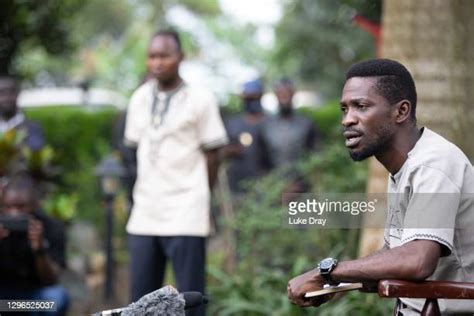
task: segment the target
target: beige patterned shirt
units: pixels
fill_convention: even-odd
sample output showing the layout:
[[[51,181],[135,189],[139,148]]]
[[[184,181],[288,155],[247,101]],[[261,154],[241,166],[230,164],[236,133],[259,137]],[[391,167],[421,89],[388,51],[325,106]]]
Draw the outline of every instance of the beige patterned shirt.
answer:
[[[470,162],[460,149],[439,135],[424,127],[423,133],[413,149],[409,153],[406,161],[398,173],[389,177],[387,228],[385,234],[385,240],[390,249],[418,239],[437,241],[442,247],[442,255],[435,271],[428,280],[474,282],[474,171]],[[438,300],[443,315],[466,313],[474,314],[474,301],[468,300]],[[404,315],[417,315],[423,306],[425,300],[415,299],[401,299],[409,308],[404,311]]]

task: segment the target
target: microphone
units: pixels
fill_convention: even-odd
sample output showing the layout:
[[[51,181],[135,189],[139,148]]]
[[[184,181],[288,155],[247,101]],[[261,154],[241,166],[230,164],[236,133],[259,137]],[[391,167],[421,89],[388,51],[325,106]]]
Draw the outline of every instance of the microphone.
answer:
[[[184,292],[180,294],[176,289],[171,286],[166,286],[153,292],[149,293],[142,297],[137,301],[130,304],[126,307],[103,311],[93,315],[96,316],[116,316],[153,315],[162,315],[185,316],[185,310],[197,307],[208,302],[207,298],[199,292]]]
[[[181,295],[183,296],[185,303],[184,309],[186,310],[203,305],[208,303],[208,300],[206,296],[202,295],[202,293],[192,291],[194,292],[183,292]]]

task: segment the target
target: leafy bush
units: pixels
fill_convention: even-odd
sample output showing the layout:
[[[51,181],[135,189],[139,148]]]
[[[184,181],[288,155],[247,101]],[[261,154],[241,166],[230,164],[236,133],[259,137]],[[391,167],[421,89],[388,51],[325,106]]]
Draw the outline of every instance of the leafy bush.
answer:
[[[312,119],[315,123],[322,137],[324,143],[332,142],[336,139],[342,139],[341,132],[341,124],[340,126],[341,115],[340,108],[338,102],[332,101],[316,109],[308,107],[304,107],[299,109],[300,113]]]
[[[55,212],[66,212],[59,209],[65,205],[74,206],[77,199],[77,217],[93,221],[101,220],[103,211],[100,205],[100,189],[93,170],[103,156],[107,154],[111,149],[114,121],[117,115],[117,109],[109,108],[93,111],[78,107],[44,107],[46,108],[29,109],[25,112],[28,118],[41,124],[44,130],[47,143],[53,148],[55,153],[53,163],[61,168],[61,174],[59,178],[59,185],[56,192],[57,196],[51,197],[52,201],[46,204],[48,210],[51,209]],[[68,199],[64,196],[73,194],[73,198]]]

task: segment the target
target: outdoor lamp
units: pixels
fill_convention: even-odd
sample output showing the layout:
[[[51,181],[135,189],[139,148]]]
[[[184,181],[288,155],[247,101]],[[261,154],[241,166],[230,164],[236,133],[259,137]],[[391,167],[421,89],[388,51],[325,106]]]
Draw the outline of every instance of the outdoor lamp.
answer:
[[[114,263],[112,238],[113,232],[113,203],[115,195],[117,194],[120,187],[120,179],[125,175],[125,171],[119,160],[113,153],[104,158],[96,168],[95,173],[99,178],[102,192],[105,198],[106,232],[106,241],[105,245],[106,259],[106,270],[104,291],[105,299],[109,302],[113,297],[113,261]]]
[[[115,155],[111,154],[104,158],[96,168],[95,173],[100,179],[101,190],[106,197],[112,197],[116,195],[118,190],[120,186],[120,178],[125,175],[125,171],[122,165],[119,160]]]

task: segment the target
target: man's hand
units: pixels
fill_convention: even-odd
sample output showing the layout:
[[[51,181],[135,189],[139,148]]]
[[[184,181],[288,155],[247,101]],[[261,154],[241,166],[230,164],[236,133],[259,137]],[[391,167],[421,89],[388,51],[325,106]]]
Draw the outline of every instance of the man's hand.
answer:
[[[323,289],[325,282],[321,277],[318,272],[314,269],[294,278],[290,280],[287,287],[288,295],[289,300],[294,304],[303,307],[313,306],[317,307],[328,301],[334,297],[334,294],[330,294],[311,298],[306,298],[304,297],[307,292],[315,291]]]
[[[35,252],[39,250],[43,247],[43,226],[41,222],[37,220],[33,219],[32,218],[29,222],[28,227],[28,237],[30,244],[31,249]]]

